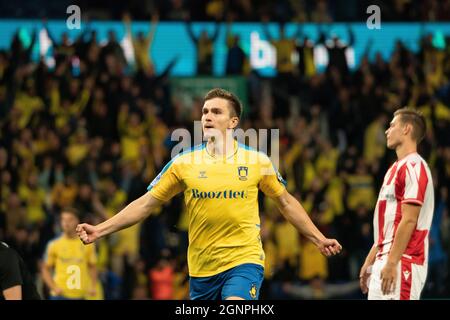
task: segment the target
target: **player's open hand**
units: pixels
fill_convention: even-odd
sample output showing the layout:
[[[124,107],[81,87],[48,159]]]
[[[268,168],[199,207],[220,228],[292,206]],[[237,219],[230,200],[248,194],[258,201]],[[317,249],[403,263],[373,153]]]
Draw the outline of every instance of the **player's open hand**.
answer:
[[[63,290],[59,287],[55,286],[56,287],[52,288],[53,294],[56,296],[61,296],[63,294]]]
[[[320,242],[318,247],[321,253],[326,256],[328,257],[333,256],[341,252],[342,248],[342,247],[336,239],[324,239],[324,240]]]
[[[91,286],[88,290],[87,295],[90,297],[94,298],[96,296],[97,292],[95,285]]]
[[[380,275],[382,294],[386,295],[394,293],[396,285],[397,277],[397,269],[395,265],[391,264],[388,261],[381,271]]]
[[[99,237],[97,231],[95,227],[89,224],[83,223],[84,224],[79,224],[76,228],[76,232],[81,241],[85,244],[89,244],[94,242]]]
[[[371,266],[367,266],[365,263],[361,268],[359,277],[360,281],[360,287],[363,294],[367,294],[368,292],[368,284],[371,274]]]

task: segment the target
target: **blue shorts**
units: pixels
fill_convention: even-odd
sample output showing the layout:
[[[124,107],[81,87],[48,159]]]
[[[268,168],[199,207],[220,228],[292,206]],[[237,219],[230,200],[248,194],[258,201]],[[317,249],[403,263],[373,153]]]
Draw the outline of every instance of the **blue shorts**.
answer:
[[[51,296],[50,295],[49,300],[78,300],[76,301],[82,300],[86,300],[83,298],[69,298],[62,296]]]
[[[190,298],[193,300],[224,300],[232,296],[240,297],[246,300],[258,300],[260,289],[264,276],[264,269],[262,266],[255,264],[247,263],[235,267],[213,276],[207,277],[190,277]]]

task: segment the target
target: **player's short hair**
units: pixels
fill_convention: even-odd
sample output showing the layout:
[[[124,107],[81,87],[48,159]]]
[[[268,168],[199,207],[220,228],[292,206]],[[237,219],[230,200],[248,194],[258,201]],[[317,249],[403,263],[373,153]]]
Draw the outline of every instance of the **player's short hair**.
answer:
[[[76,208],[70,207],[66,207],[61,210],[61,216],[64,213],[68,213],[73,215],[74,216],[79,220],[80,220],[80,216],[79,212]]]
[[[242,115],[242,104],[240,100],[232,93],[226,90],[219,88],[214,88],[207,93],[204,98],[204,102],[205,102],[214,98],[220,98],[224,99],[228,101],[230,106],[231,106],[232,116],[236,116],[240,119]]]
[[[426,131],[426,122],[424,117],[422,113],[417,110],[408,107],[404,107],[394,112],[394,116],[398,115],[401,122],[405,124],[406,123],[411,124],[413,128],[412,133],[412,137],[418,144],[422,141],[425,135]]]

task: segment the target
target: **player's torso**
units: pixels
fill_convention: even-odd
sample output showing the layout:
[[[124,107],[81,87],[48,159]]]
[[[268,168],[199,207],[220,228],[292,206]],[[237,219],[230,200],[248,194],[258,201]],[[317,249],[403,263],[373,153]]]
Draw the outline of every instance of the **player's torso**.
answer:
[[[78,239],[70,239],[62,238],[57,241],[56,246],[57,250],[56,263],[57,266],[62,266],[62,267],[70,265],[81,265],[86,262],[85,256],[85,252],[86,248]]]
[[[229,224],[238,223],[244,219],[246,214],[257,209],[258,184],[260,179],[260,175],[258,167],[244,162],[236,162],[228,163],[225,161],[216,161],[207,159],[204,164],[189,164],[183,166],[183,182],[185,186],[184,192],[187,206],[192,218],[207,221],[214,225],[225,223]]]
[[[399,195],[396,191],[396,187],[398,163],[395,163],[387,172],[385,176],[378,196],[377,205],[375,213],[375,217],[382,226],[383,230],[385,231],[391,227],[392,227],[398,208],[398,204],[401,199],[399,199]]]
[[[178,179],[180,179],[183,186],[187,210],[189,218],[189,244],[188,257],[190,276],[210,276],[221,272],[242,263],[254,263],[263,265],[264,259],[260,237],[260,222],[258,210],[258,188],[264,176],[262,169],[269,161],[257,152],[248,150],[244,147],[239,147],[236,153],[226,159],[217,159],[208,154],[205,149],[198,150],[176,161]]]
[[[383,253],[387,253],[393,241],[399,223],[402,217],[402,202],[405,198],[405,178],[407,162],[408,161],[416,166],[422,166],[424,171],[423,173],[428,181],[426,187],[426,194],[424,198],[415,232],[419,230],[429,230],[433,212],[434,203],[432,181],[431,174],[427,164],[419,155],[415,154],[409,156],[404,159],[393,164],[384,177],[383,184],[380,190],[374,214],[374,230],[376,238],[375,240],[380,246]]]
[[[87,284],[88,279],[87,264],[87,246],[83,245],[78,239],[69,239],[62,237],[55,242],[55,252],[56,254],[54,279],[56,283],[63,291],[63,295],[67,297],[74,298],[83,297]]]

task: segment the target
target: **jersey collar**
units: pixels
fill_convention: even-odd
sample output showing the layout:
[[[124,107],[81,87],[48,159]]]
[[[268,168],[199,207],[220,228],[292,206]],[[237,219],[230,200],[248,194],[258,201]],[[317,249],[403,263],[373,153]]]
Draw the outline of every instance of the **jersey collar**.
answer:
[[[236,155],[239,148],[239,146],[237,141],[235,138],[233,145],[233,152],[231,153],[227,156],[226,157],[222,156],[218,156],[211,154],[209,150],[208,151],[207,142],[206,144],[205,151],[208,156],[213,159],[218,160],[224,160],[229,159],[235,156]]]

